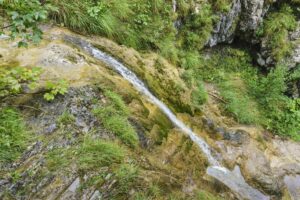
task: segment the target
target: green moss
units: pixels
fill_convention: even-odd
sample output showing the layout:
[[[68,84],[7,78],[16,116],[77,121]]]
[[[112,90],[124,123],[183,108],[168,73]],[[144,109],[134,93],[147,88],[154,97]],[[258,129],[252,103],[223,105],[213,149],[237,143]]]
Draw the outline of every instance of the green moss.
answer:
[[[21,115],[17,110],[10,108],[0,108],[0,164],[9,163],[14,161],[19,158],[28,145],[31,139],[31,136],[28,131],[26,127],[23,119]]]

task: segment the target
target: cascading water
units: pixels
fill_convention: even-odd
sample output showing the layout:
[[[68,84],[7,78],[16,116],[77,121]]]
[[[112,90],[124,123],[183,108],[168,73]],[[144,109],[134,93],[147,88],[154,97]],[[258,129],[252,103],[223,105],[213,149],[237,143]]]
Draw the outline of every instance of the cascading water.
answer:
[[[104,62],[110,66],[133,85],[136,89],[144,95],[163,112],[176,127],[177,127],[190,137],[193,142],[195,142],[206,156],[210,164],[214,166],[220,166],[219,162],[212,156],[212,152],[209,146],[203,139],[198,136],[189,128],[181,121],[177,118],[173,112],[162,102],[155,97],[138,77],[121,63],[107,54],[99,50],[94,48],[90,44],[84,48],[88,51],[91,52],[94,57]]]
[[[109,55],[94,47],[89,43],[80,39],[68,36],[65,36],[65,40],[70,42],[81,47],[90,54],[97,59],[105,63],[127,80],[141,93],[147,97],[149,101],[156,105],[169,119],[170,121],[184,133],[188,135],[194,143],[198,145],[198,146],[206,156],[211,166],[207,169],[207,173],[211,176],[219,180],[229,187],[233,191],[237,194],[238,197],[242,199],[261,200],[268,200],[270,197],[266,196],[246,183],[237,166],[233,171],[231,171],[224,167],[222,167],[218,160],[213,156],[213,152],[209,145],[199,136],[194,133],[194,132],[175,116],[175,115],[166,105],[153,95],[141,80],[131,71],[120,62],[116,59]]]

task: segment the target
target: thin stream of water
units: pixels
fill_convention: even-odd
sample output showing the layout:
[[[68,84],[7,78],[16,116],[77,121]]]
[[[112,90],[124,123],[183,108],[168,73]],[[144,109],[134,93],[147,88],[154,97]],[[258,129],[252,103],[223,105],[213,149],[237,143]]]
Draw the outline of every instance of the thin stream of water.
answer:
[[[193,142],[195,142],[206,156],[210,164],[214,166],[221,166],[219,162],[212,155],[212,151],[210,147],[203,139],[198,136],[188,127],[184,123],[178,119],[172,111],[162,102],[153,95],[148,89],[145,85],[136,75],[117,60],[113,58],[107,54],[91,46],[84,47],[91,49],[87,49],[95,58],[99,59],[104,62],[111,67],[127,80],[140,92],[144,95],[147,96],[150,101],[158,107],[159,107],[162,112],[167,116],[172,123],[190,137]]]

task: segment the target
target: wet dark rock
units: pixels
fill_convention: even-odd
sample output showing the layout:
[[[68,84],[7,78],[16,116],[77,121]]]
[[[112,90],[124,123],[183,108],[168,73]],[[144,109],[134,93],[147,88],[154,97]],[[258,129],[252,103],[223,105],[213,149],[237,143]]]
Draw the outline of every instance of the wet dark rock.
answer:
[[[209,131],[214,131],[214,130],[216,126],[215,122],[211,119],[207,118],[202,118],[202,121],[204,125],[204,128]]]
[[[249,135],[246,131],[242,130],[236,130],[232,131],[229,131],[224,133],[223,135],[223,139],[226,140],[227,140],[234,144],[240,145],[248,141],[249,139]]]
[[[146,132],[145,128],[139,123],[138,122],[138,121],[132,118],[129,118],[130,123],[132,124],[136,131],[139,139],[140,146],[143,148],[148,148],[149,146],[150,141],[149,140],[146,136],[145,132]]]
[[[226,133],[226,129],[222,127],[219,127],[215,129],[215,133],[221,136],[224,136]]]

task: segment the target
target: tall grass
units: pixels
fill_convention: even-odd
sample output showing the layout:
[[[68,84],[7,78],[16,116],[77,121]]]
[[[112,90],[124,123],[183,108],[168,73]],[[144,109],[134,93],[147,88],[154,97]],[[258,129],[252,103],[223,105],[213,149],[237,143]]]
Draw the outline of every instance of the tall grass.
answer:
[[[134,129],[127,119],[129,115],[129,111],[127,107],[123,101],[120,96],[117,95],[117,94],[110,91],[106,91],[104,95],[108,98],[108,102],[106,105],[100,106],[94,109],[93,111],[96,116],[100,119],[103,124],[104,127],[109,130],[113,132],[122,141],[129,146],[134,147],[137,145],[138,139],[137,135]]]
[[[24,122],[21,115],[15,110],[10,108],[5,108],[1,109],[0,107],[0,166],[2,163],[6,163],[14,161],[19,158],[22,153],[26,148],[30,139],[30,136],[27,130]]]

